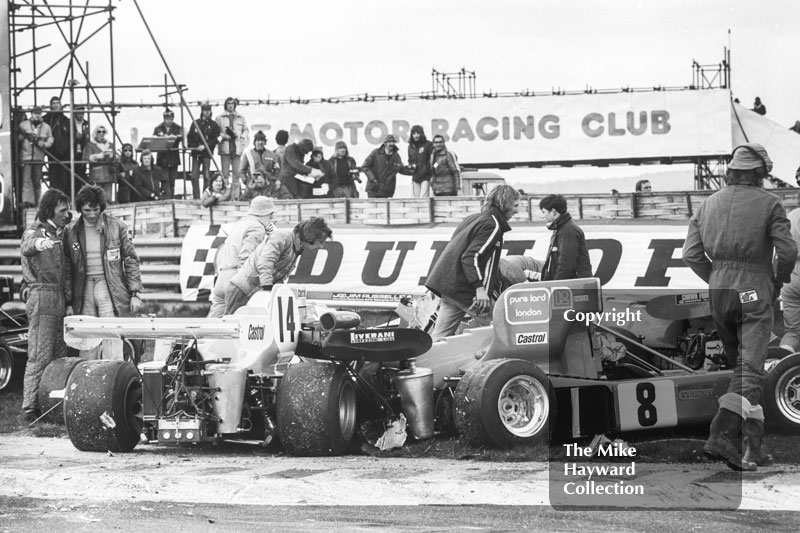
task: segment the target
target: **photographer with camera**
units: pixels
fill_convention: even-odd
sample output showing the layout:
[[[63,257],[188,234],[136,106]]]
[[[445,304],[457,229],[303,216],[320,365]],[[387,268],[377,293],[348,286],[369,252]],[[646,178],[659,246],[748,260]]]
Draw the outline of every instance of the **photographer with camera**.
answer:
[[[89,181],[103,188],[106,198],[108,199],[112,198],[114,187],[116,180],[116,157],[113,145],[106,138],[108,130],[105,126],[99,125],[94,128],[92,138],[88,143],[84,151],[84,160],[89,163]]]
[[[217,116],[216,120],[221,130],[221,140],[218,151],[220,155],[221,170],[223,175],[230,184],[232,201],[239,200],[240,194],[240,184],[241,178],[239,170],[242,155],[249,142],[249,133],[245,117],[236,112],[237,100],[232,97],[227,97],[224,104],[225,110],[224,114]]]
[[[31,118],[20,123],[18,130],[18,137],[21,144],[20,160],[22,164],[23,177],[22,200],[23,207],[34,207],[38,204],[41,193],[41,184],[43,173],[43,167],[45,151],[53,145],[54,140],[50,126],[42,120],[42,107],[36,106],[31,111]]]

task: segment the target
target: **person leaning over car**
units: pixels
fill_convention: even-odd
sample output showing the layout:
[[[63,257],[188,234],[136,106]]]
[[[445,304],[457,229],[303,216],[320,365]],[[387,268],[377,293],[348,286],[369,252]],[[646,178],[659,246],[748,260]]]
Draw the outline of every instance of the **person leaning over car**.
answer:
[[[326,241],[331,238],[332,232],[321,217],[313,217],[298,224],[290,231],[276,231],[266,238],[253,252],[233,277],[225,293],[225,314],[233,314],[236,310],[245,305],[251,296],[260,288],[266,291],[271,291],[274,284],[280,283],[288,277],[300,255],[309,250],[317,250],[323,247]]]
[[[46,366],[57,358],[66,357],[67,349],[63,336],[63,317],[72,314],[70,274],[70,262],[62,244],[63,228],[69,221],[70,199],[59,189],[50,189],[43,194],[38,207],[36,221],[24,231],[21,242],[21,260],[23,281],[27,286],[26,312],[28,317],[28,351],[24,379],[22,408],[24,420],[27,424],[34,422],[41,414],[38,395],[41,379]]]
[[[216,278],[211,297],[211,306],[207,318],[218,318],[223,316],[225,309],[225,294],[231,279],[252,253],[275,229],[272,219],[275,209],[273,200],[263,196],[252,198],[247,214],[236,221],[215,257]]]
[[[433,266],[426,282],[426,287],[441,298],[436,324],[432,336],[434,341],[455,333],[464,315],[476,316],[488,313],[492,308],[492,297],[498,293],[498,267],[504,234],[511,229],[508,222],[517,212],[519,205],[519,194],[512,186],[504,185],[494,189],[489,193],[480,213],[468,216],[459,225],[439,258]]]

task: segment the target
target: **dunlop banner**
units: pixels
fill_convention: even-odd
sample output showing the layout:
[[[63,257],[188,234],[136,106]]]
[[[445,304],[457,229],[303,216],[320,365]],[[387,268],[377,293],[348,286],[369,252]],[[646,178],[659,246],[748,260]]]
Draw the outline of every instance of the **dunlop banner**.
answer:
[[[329,291],[367,302],[378,301],[388,294],[423,294],[426,276],[448,242],[454,230],[454,226],[439,226],[431,228],[335,228],[333,238],[322,250],[303,254],[288,281],[311,289]],[[585,233],[594,272],[605,288],[622,289],[660,288],[699,289],[707,287],[681,260],[681,251],[686,233],[686,225],[601,225],[581,224]],[[198,225],[190,227],[183,244],[180,268],[180,282],[184,301],[207,301],[214,282],[214,257],[230,226]],[[541,259],[545,258],[551,232],[543,226],[515,226],[506,236],[504,247],[505,253],[527,255]]]

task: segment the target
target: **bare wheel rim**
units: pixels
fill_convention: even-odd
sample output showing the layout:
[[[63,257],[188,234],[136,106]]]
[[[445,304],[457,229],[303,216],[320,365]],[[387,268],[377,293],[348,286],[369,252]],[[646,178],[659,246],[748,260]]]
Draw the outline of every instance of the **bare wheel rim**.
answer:
[[[775,388],[776,403],[782,415],[788,420],[796,424],[800,424],[800,370],[795,369],[784,374],[779,380]]]
[[[339,412],[339,426],[341,435],[345,441],[349,441],[352,437],[354,433],[356,424],[356,393],[355,388],[351,382],[347,381],[343,385],[340,391],[338,404]]]
[[[498,414],[503,425],[511,434],[517,437],[531,437],[540,432],[547,422],[549,411],[549,400],[547,391],[540,381],[528,375],[519,375],[507,381],[500,392],[498,399]]]
[[[5,388],[9,383],[12,377],[14,361],[12,355],[8,351],[3,348],[0,348],[0,389]]]

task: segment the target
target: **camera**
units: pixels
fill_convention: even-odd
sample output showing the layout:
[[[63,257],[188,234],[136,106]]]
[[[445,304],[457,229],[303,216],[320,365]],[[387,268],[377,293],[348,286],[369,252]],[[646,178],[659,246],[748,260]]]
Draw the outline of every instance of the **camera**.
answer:
[[[238,137],[237,136],[233,130],[229,127],[226,127],[225,129],[225,133],[232,139],[230,140],[234,140]]]

